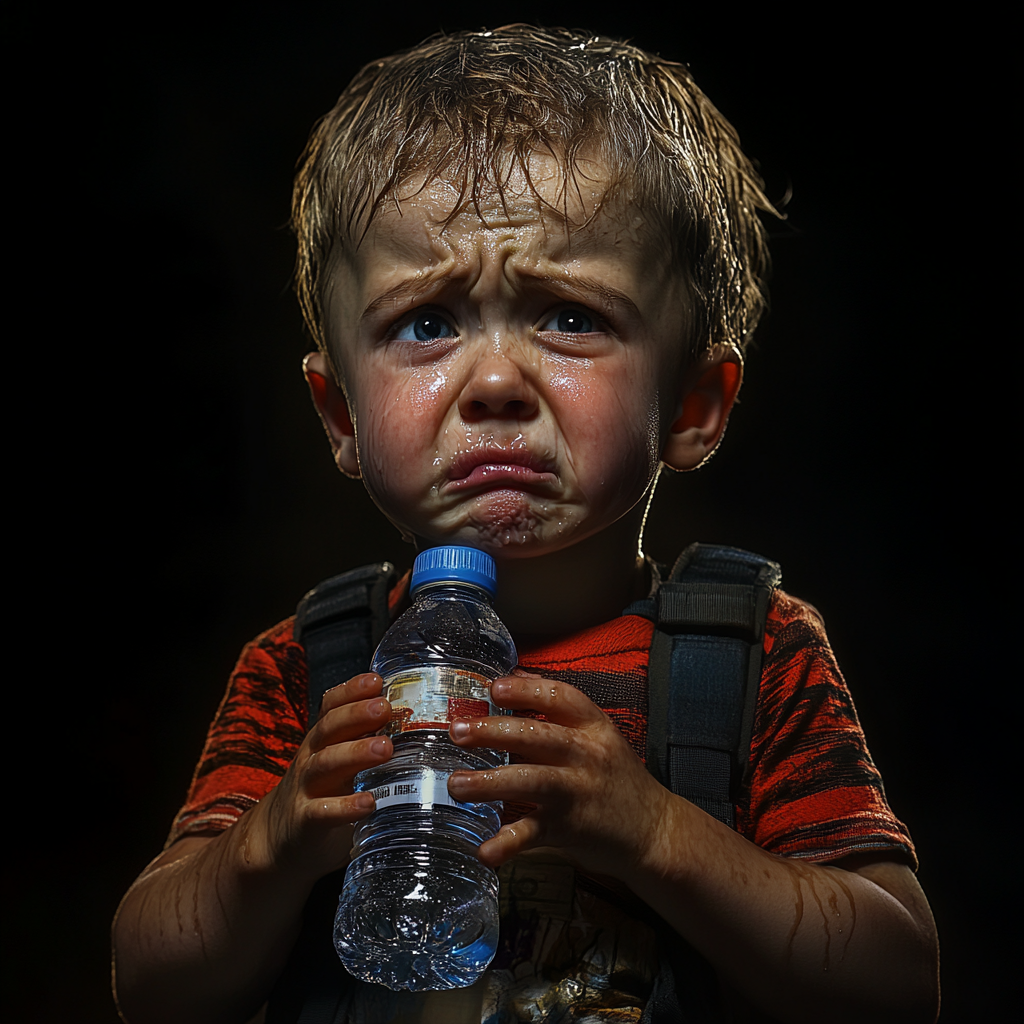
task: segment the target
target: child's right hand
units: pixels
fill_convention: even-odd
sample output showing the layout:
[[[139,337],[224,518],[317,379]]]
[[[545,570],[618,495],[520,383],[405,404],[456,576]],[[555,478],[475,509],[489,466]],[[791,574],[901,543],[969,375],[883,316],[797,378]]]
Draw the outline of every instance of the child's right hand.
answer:
[[[256,867],[285,870],[308,883],[347,865],[352,844],[352,824],[371,814],[376,805],[371,793],[352,793],[355,774],[389,760],[394,750],[390,738],[375,735],[391,718],[391,705],[381,695],[383,682],[379,675],[367,672],[326,692],[316,724],[311,728],[280,783],[236,826],[244,830],[243,855]]]

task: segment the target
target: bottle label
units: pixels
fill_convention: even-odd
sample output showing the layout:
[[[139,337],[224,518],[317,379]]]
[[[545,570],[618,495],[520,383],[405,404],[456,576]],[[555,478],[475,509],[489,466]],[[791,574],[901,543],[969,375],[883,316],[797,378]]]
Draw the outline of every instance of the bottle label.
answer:
[[[425,768],[418,777],[408,778],[380,785],[370,790],[374,795],[377,810],[400,805],[416,805],[422,807],[445,805],[455,807],[471,806],[455,800],[449,793],[447,786],[449,773],[438,772]]]
[[[460,718],[485,717],[502,713],[490,701],[491,680],[484,675],[449,666],[424,665],[396,673],[385,679],[384,695],[392,704],[392,718],[383,731],[387,736],[413,730],[434,729],[447,731],[451,721]]]

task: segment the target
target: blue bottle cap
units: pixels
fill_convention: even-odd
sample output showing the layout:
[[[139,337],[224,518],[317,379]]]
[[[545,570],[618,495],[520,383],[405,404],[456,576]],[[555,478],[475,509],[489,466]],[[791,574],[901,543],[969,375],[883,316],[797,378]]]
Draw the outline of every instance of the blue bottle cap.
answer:
[[[427,584],[449,582],[466,583],[483,589],[493,597],[496,592],[496,567],[494,559],[485,552],[466,546],[446,545],[425,550],[416,556],[413,567],[410,588],[411,595]]]

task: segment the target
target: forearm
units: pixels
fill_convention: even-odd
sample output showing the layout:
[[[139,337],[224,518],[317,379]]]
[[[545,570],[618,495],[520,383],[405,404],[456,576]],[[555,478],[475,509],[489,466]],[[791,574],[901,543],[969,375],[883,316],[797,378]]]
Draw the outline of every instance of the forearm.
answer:
[[[390,758],[391,740],[373,735],[390,717],[390,705],[379,697],[382,681],[378,675],[365,673],[327,691],[318,717],[279,783],[230,829],[213,839],[189,839],[178,842],[147,869],[125,897],[115,919],[113,932],[115,989],[123,1015],[133,1024],[244,1022],[259,1009],[276,980],[299,933],[303,908],[315,881],[346,865],[352,845],[352,825],[371,813],[375,805],[371,793],[352,793],[355,775]]]
[[[667,800],[665,823],[645,856],[635,861],[624,880],[717,968],[721,976],[764,1010],[784,1021],[934,1021],[938,1007],[937,942],[928,905],[909,870],[890,864],[851,871],[768,854],[679,797]]]
[[[284,870],[254,865],[248,856],[247,822],[246,818],[214,839],[182,840],[143,874],[126,896],[115,919],[113,931],[115,989],[121,1011],[130,1024],[161,1024],[165,1022],[245,1022],[260,1008],[282,967],[299,931],[302,910],[312,883]]]

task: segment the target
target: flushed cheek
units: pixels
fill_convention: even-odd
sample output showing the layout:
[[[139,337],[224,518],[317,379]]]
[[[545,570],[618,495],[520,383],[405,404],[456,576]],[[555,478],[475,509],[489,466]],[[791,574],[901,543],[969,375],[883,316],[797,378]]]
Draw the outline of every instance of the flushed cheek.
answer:
[[[627,499],[632,492],[643,493],[659,463],[659,413],[656,393],[645,402],[633,400],[635,396],[650,396],[654,390],[650,381],[638,385],[636,369],[628,364],[604,368],[592,366],[582,368],[576,364],[565,367],[556,367],[548,379],[553,404],[561,410],[560,427],[566,446],[565,457],[572,467],[580,484],[592,500],[601,501]]]
[[[357,400],[357,438],[364,481],[371,493],[384,507],[419,500],[436,475],[439,456],[438,444],[448,400],[449,380],[444,370],[410,370],[401,375],[369,374]]]

